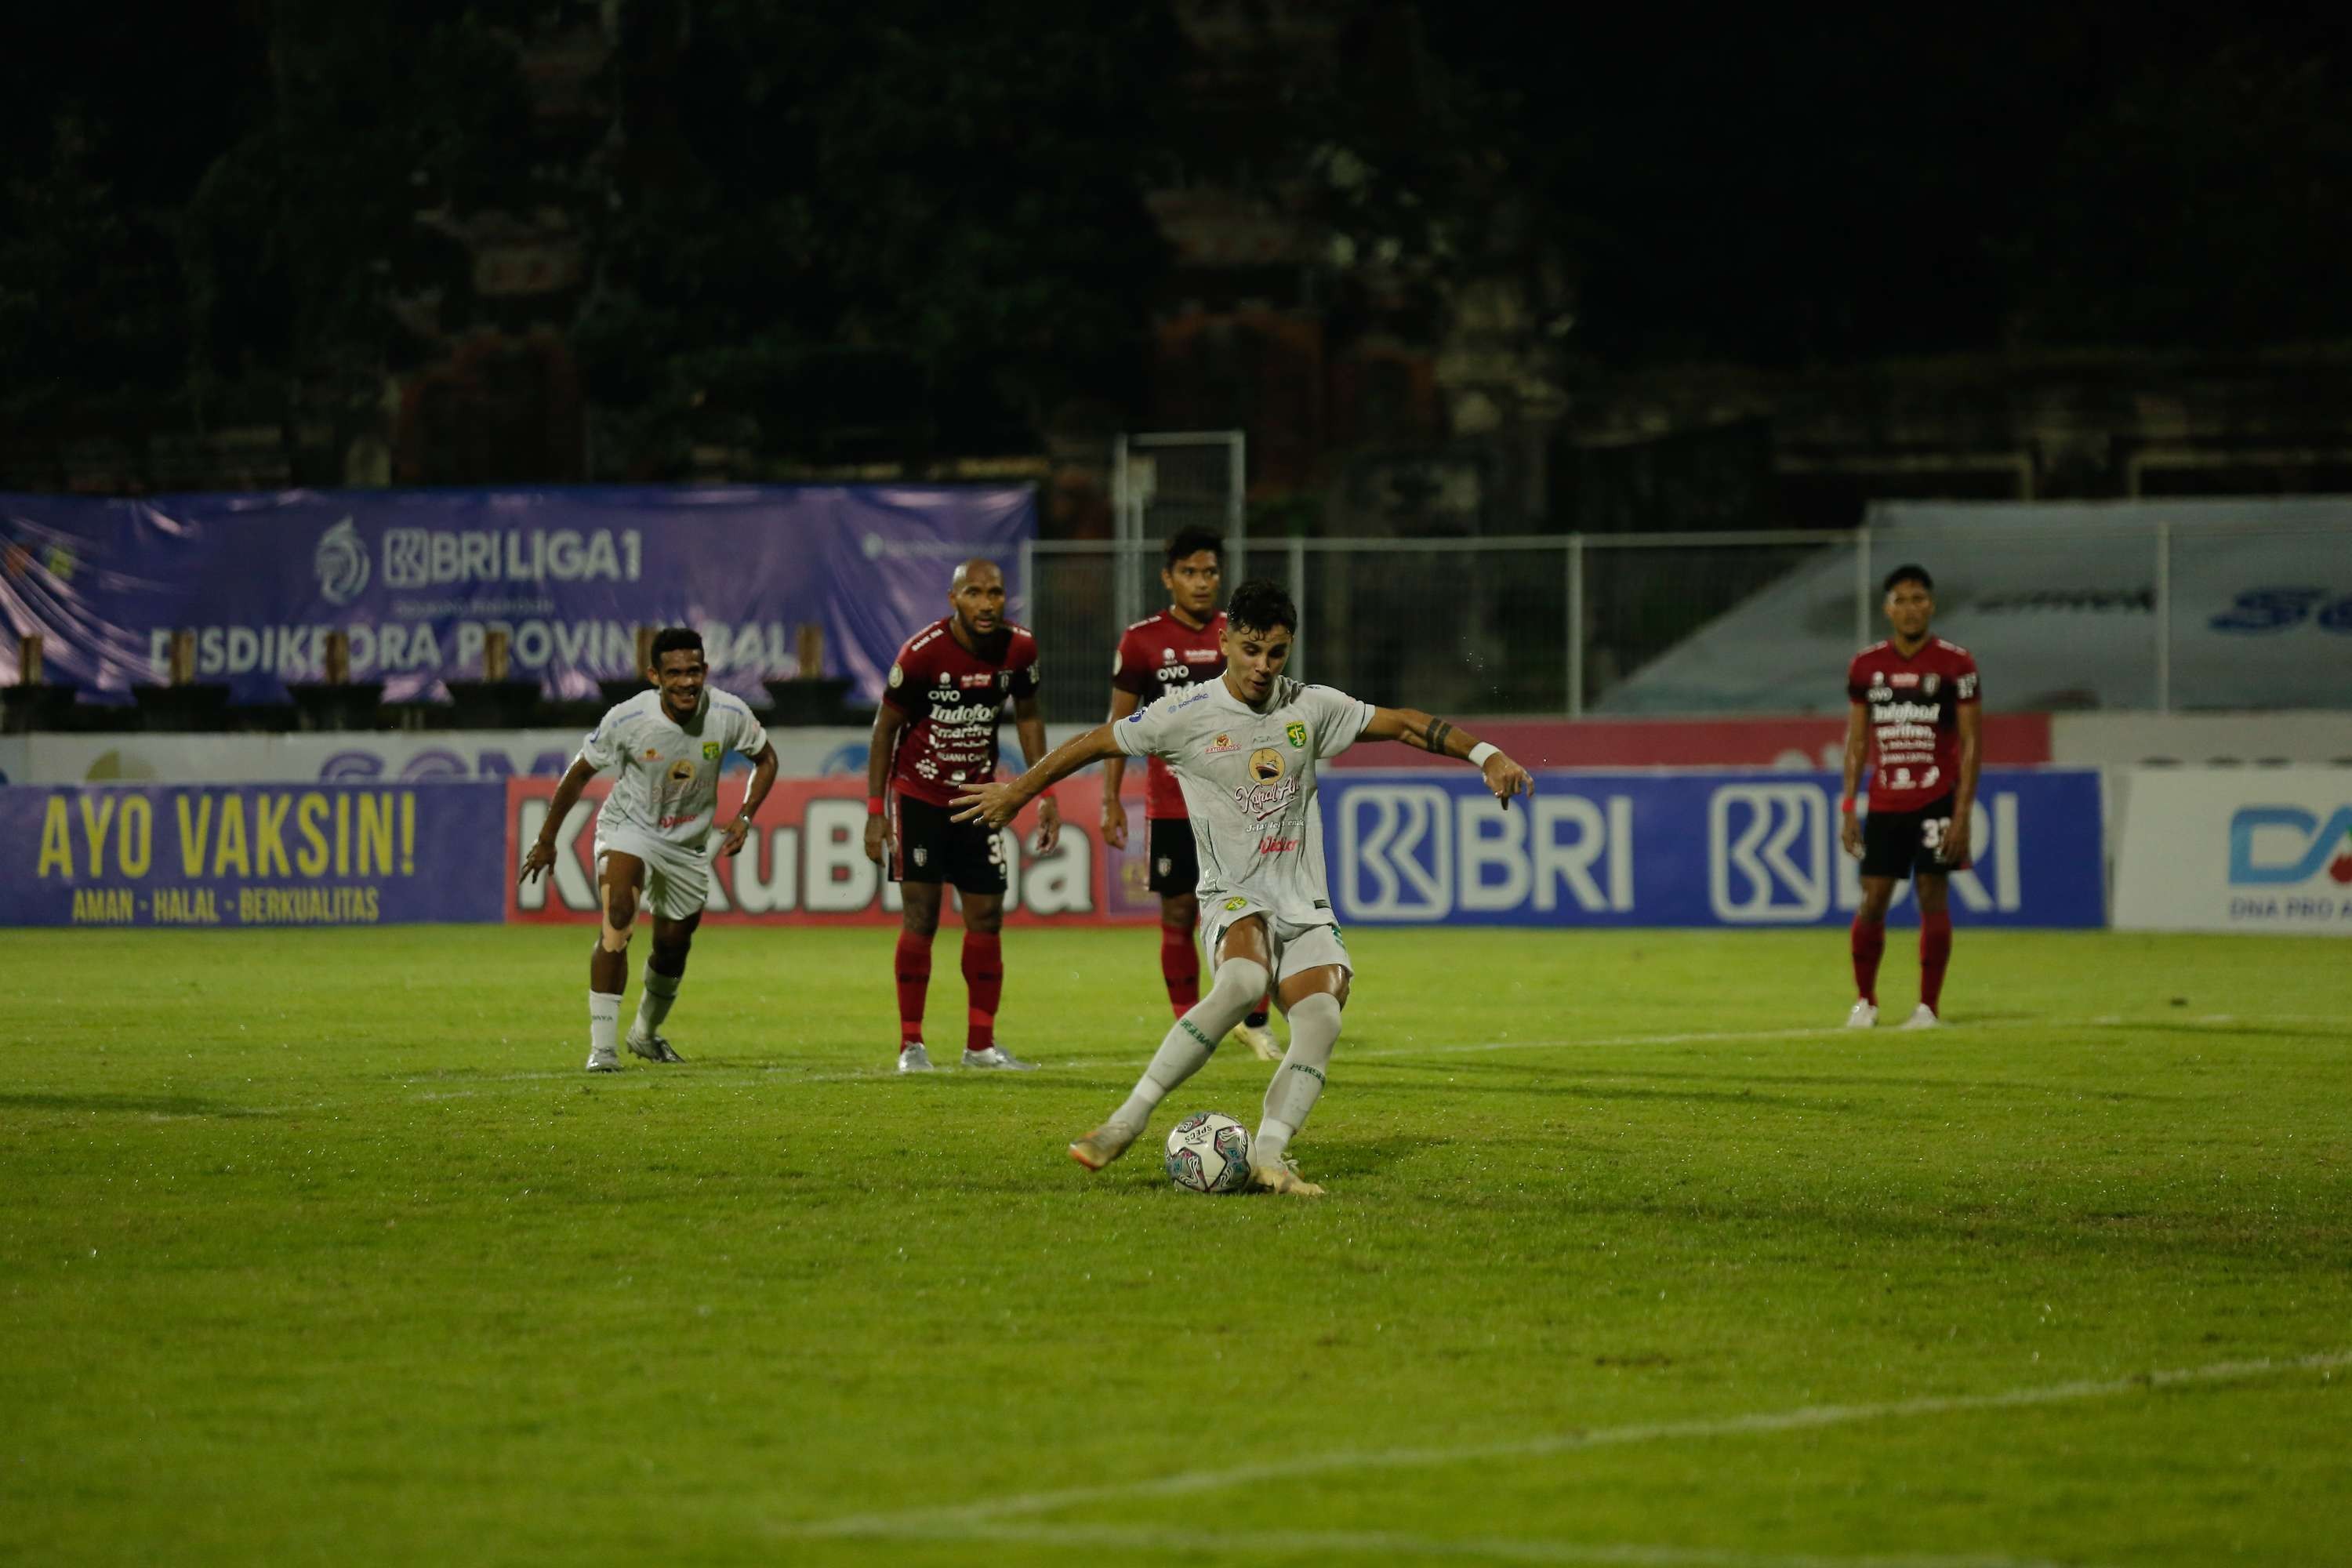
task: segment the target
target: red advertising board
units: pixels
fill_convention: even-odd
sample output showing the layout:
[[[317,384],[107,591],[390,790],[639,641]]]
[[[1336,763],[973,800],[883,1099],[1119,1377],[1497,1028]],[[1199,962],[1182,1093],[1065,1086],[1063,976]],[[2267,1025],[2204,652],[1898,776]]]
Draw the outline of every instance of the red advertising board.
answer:
[[[1820,717],[1544,721],[1502,720],[1466,721],[1465,727],[1531,769],[1652,767],[1769,767],[1834,771],[1840,766],[1846,722],[1843,716]],[[1983,718],[1986,765],[2015,766],[2045,763],[2052,760],[2050,717],[2040,713],[1997,713]],[[1340,767],[1442,767],[1461,765],[1397,743],[1354,746],[1335,762]]]
[[[862,778],[836,777],[818,780],[779,780],[763,805],[753,832],[739,857],[714,860],[714,892],[706,921],[745,923],[896,922],[900,906],[897,888],[864,853],[865,787]],[[1159,900],[1146,890],[1140,770],[1135,770],[1129,848],[1108,850],[1099,836],[1099,783],[1087,780],[1061,791],[1069,806],[1060,844],[1051,857],[1036,855],[1034,806],[1006,834],[1009,920],[1059,924],[1157,920]],[[598,910],[593,863],[593,808],[605,792],[605,781],[596,780],[556,835],[557,860],[553,871],[523,889],[509,875],[506,916],[511,921],[569,923],[595,920]],[[513,868],[544,824],[556,780],[537,776],[509,778],[506,785],[507,865]],[[719,820],[728,820],[740,806],[745,779],[735,775],[720,784]]]

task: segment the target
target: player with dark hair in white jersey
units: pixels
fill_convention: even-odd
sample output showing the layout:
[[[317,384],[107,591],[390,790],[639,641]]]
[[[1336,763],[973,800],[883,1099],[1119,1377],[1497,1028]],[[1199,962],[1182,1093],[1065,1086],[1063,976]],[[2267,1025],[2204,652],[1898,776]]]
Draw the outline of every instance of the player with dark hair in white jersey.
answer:
[[[957,798],[958,819],[1002,825],[1055,781],[1112,755],[1161,757],[1181,785],[1196,833],[1202,932],[1213,967],[1213,987],[1167,1034],[1133,1091],[1108,1119],[1069,1147],[1077,1163],[1097,1171],[1127,1152],[1165,1095],[1193,1075],[1272,981],[1290,1024],[1290,1043],[1270,1084],[1250,1155],[1254,1185],[1282,1194],[1318,1196],[1323,1189],[1300,1176],[1287,1149],[1324,1088],[1353,970],[1328,897],[1316,790],[1317,765],[1362,739],[1391,740],[1478,764],[1498,802],[1533,792],[1530,775],[1508,757],[1444,721],[1415,710],[1374,707],[1336,690],[1284,677],[1299,617],[1281,586],[1258,579],[1243,584],[1229,604],[1222,639],[1226,668],[1219,679],[1170,691],[1143,710],[1066,742],[1013,782],[980,784]]]
[[[653,933],[638,1013],[625,1040],[631,1053],[657,1063],[682,1059],[659,1031],[682,983],[688,952],[708,898],[711,852],[707,849],[725,755],[730,750],[752,761],[753,770],[741,809],[722,832],[716,855],[738,854],[777,773],[777,758],[761,722],[740,698],[709,688],[703,643],[690,627],[659,630],[650,647],[649,689],[607,711],[557,787],[540,835],[525,854],[520,879],[526,884],[555,865],[555,836],[591,779],[602,771],[617,770],[617,778],[597,814],[594,846],[603,921],[590,966],[591,1072],[617,1072],[627,952],[641,900],[654,911]]]

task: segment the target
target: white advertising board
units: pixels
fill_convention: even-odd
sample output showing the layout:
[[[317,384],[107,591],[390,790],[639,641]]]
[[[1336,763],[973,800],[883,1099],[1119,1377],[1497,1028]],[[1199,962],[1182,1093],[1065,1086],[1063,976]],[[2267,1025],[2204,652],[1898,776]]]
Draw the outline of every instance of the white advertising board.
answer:
[[[2113,923],[2118,929],[2352,935],[2352,768],[2290,767],[2247,769],[2134,769],[2117,795],[2122,813],[2116,860]]]
[[[36,733],[0,739],[0,770],[11,783],[50,785],[94,783],[227,784],[386,781],[410,783],[562,774],[579,750],[584,732],[568,728],[510,731],[394,731],[268,733],[121,732],[118,733]],[[864,728],[777,728],[770,731],[782,778],[811,778],[865,773],[870,731]],[[1019,763],[1019,744],[1008,721],[1001,738],[1002,755],[1008,765]],[[1086,726],[1048,726],[1048,744],[1057,744]],[[730,754],[730,769],[743,764]]]

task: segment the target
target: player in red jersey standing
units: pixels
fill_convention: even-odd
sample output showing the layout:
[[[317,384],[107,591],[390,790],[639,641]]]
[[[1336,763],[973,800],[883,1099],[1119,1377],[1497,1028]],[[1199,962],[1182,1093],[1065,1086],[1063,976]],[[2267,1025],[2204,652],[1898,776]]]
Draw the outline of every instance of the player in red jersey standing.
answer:
[[[1931,636],[1933,582],[1923,567],[1906,563],[1885,578],[1885,611],[1895,635],[1858,653],[1848,667],[1849,718],[1843,770],[1843,846],[1862,860],[1862,903],[1851,929],[1851,950],[1858,997],[1846,1019],[1849,1027],[1873,1027],[1878,1012],[1875,980],[1885,941],[1885,921],[1897,880],[1914,877],[1920,916],[1921,1001],[1902,1028],[1923,1029],[1940,1026],[1940,996],[1952,947],[1948,896],[1949,873],[1969,868],[1970,820],[1980,765],[1980,696],[1977,664],[1967,649]],[[1877,752],[1864,819],[1854,816],[1857,788],[1873,739]]]
[[[994,1021],[1003,986],[1000,936],[1006,879],[1001,839],[990,826],[950,821],[950,802],[996,775],[1001,710],[1010,699],[1024,759],[1033,764],[1047,751],[1038,701],[1037,645],[1030,631],[1005,622],[1003,574],[993,563],[975,557],[957,568],[950,589],[951,614],[908,638],[891,669],[871,736],[866,849],[901,885],[903,912],[895,965],[900,1015],[899,1072],[929,1071],[933,1067],[922,1037],[925,1005],[944,883],[951,880],[961,894],[962,969],[969,993],[968,1030],[962,1062],[967,1068],[1026,1070],[1034,1065],[1011,1057],[994,1039]],[[1049,854],[1058,841],[1060,824],[1055,802],[1041,801],[1038,851]]]
[[[1222,646],[1226,616],[1215,608],[1221,583],[1222,538],[1209,530],[1188,527],[1168,541],[1161,579],[1171,599],[1170,607],[1128,627],[1115,654],[1108,721],[1116,723],[1174,688],[1219,679],[1226,666]],[[1148,887],[1161,900],[1160,965],[1172,1012],[1180,1019],[1199,1002],[1200,961],[1194,935],[1198,921],[1198,864],[1192,829],[1183,795],[1168,765],[1155,755],[1149,762],[1147,792]],[[1101,828],[1106,845],[1125,848],[1129,825],[1119,795],[1127,761],[1122,754],[1105,761]],[[1262,1061],[1282,1057],[1268,1025],[1269,999],[1262,997],[1234,1031]]]

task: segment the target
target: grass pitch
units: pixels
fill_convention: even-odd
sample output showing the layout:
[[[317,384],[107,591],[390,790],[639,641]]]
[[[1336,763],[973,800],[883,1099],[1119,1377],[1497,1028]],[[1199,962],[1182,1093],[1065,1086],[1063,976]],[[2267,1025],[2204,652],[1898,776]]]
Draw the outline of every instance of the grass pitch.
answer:
[[[1125,1092],[1164,1024],[1151,931],[1011,931],[1003,1034],[1042,1073],[894,1077],[887,931],[708,931],[668,1029],[688,1065],[584,1077],[585,930],[424,929],[252,935],[11,932],[0,939],[0,1559],[29,1562],[1095,1563],[1202,1554],[1266,1564],[1433,1560],[1730,1565],[2342,1561],[2352,1510],[2352,965],[2332,942],[1959,933],[1947,1032],[1846,1034],[1843,935],[1351,931],[1362,972],[1328,1092],[1296,1152],[1328,1200],[1200,1199],[1164,1183],[1150,1142],[1094,1178],[1062,1152]],[[1231,1046],[1162,1112],[1222,1108],[1254,1123],[1266,1070]],[[934,1017],[961,1016],[953,931],[941,933]],[[1914,962],[1901,932],[1887,959],[1887,1014],[1907,1013]]]

